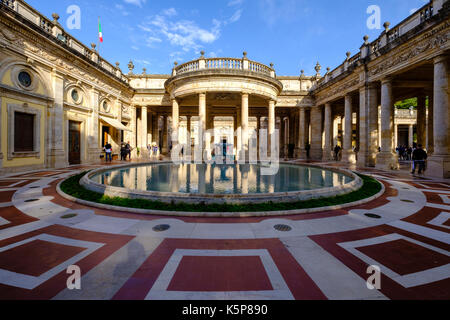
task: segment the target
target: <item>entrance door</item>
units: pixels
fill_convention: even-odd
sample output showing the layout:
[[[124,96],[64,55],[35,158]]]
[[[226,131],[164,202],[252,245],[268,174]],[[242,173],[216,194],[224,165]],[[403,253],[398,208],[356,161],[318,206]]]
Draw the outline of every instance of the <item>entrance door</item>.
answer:
[[[81,154],[80,149],[81,151],[80,139],[81,135],[80,130],[80,124],[79,122],[69,121],[69,163],[70,165],[79,164],[81,163]]]
[[[109,142],[110,128],[105,126],[103,126],[102,129],[102,148]]]

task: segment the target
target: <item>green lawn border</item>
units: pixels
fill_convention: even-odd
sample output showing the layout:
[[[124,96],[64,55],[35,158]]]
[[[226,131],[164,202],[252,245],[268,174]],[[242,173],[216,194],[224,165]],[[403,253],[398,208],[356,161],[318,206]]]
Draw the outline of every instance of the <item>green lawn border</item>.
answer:
[[[237,213],[278,212],[318,208],[327,207],[325,208],[353,203],[379,195],[384,188],[382,184],[375,179],[366,175],[357,174],[363,181],[363,185],[360,189],[347,194],[333,197],[294,202],[273,202],[249,204],[198,204],[176,203],[169,203],[140,199],[131,199],[116,197],[111,197],[90,191],[80,185],[80,180],[88,171],[73,176],[63,181],[59,184],[60,190],[71,197],[85,201],[114,207],[168,212],[209,213],[226,213],[224,212]]]

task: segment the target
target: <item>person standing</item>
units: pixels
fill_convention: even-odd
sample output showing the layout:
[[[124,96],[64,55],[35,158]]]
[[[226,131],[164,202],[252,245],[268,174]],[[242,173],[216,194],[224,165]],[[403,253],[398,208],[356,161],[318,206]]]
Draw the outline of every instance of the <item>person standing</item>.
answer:
[[[148,144],[147,146],[148,154],[149,158],[151,158],[152,154],[152,148],[151,144]]]
[[[341,149],[339,145],[336,145],[334,149],[334,155],[335,161],[339,161],[339,154],[341,150]]]
[[[126,154],[128,155],[129,159],[130,162],[131,160],[131,153],[132,149],[129,140],[125,147],[126,149]],[[126,160],[126,157],[125,158]]]
[[[124,143],[123,144],[122,142],[120,151],[121,157],[121,161],[126,161],[127,154],[127,150]]]
[[[112,162],[112,146],[108,141],[104,148],[106,155],[106,162]]]
[[[420,174],[426,170],[426,166],[425,166],[427,158],[427,153],[426,151],[422,149],[422,145],[420,143],[414,151],[413,150],[412,159],[414,164],[413,167],[412,174],[416,174],[415,173],[416,168],[418,168],[418,174]]]

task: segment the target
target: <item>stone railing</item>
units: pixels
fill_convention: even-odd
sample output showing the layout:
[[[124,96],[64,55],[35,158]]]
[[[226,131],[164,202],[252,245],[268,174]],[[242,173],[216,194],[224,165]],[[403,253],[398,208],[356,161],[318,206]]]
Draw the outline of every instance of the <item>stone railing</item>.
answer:
[[[272,67],[274,66],[269,67],[263,64],[257,62],[251,61],[246,58],[246,53],[244,53],[244,58],[240,59],[232,58],[206,58],[203,56],[204,52],[202,52],[202,56],[197,60],[191,61],[181,65],[176,65],[172,72],[172,76],[174,76],[188,73],[203,70],[245,70],[275,78],[275,71]]]
[[[399,119],[417,119],[417,110],[401,109],[395,109],[395,117]]]
[[[28,22],[35,26],[34,29],[51,36],[55,42],[79,54],[83,58],[88,59],[103,71],[111,74],[123,82],[129,84],[129,79],[122,74],[122,72],[118,66],[114,66],[98,55],[94,45],[90,49],[65,31],[63,27],[58,23],[59,17],[57,14],[53,14],[53,21],[44,16],[32,7],[22,0],[0,0],[0,10],[6,12],[10,10],[14,11],[22,17]]]
[[[325,77],[322,77],[314,88],[314,91],[318,89],[345,72],[353,66],[357,66],[361,61],[363,62],[370,58],[376,58],[385,52],[384,48],[393,49],[397,45],[395,41],[421,24],[427,22],[435,15],[439,13],[444,3],[450,0],[430,0],[428,4],[427,4],[394,27],[390,29],[390,25],[387,21],[384,25],[385,29],[378,38],[371,42],[369,42],[367,36],[364,37],[364,43],[362,46],[360,51],[354,57],[347,56],[347,59],[342,64],[332,71],[328,72]]]

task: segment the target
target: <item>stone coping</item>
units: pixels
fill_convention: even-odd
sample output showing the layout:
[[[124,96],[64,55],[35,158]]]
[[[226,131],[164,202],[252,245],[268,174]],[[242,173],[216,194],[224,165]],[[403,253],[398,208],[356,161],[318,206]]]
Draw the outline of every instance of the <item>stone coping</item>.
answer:
[[[328,171],[340,173],[352,178],[351,182],[341,186],[309,190],[304,190],[289,192],[284,192],[256,194],[209,194],[187,193],[168,192],[146,191],[124,188],[123,187],[109,186],[92,181],[91,177],[113,170],[118,170],[128,168],[142,167],[152,165],[163,165],[174,164],[167,160],[166,162],[155,162],[135,164],[120,165],[97,169],[90,172],[80,180],[80,184],[88,190],[111,197],[116,197],[132,199],[141,199],[153,201],[158,201],[166,203],[179,203],[196,204],[200,203],[211,204],[244,204],[278,202],[291,202],[304,201],[321,198],[332,197],[346,194],[358,190],[363,186],[363,182],[361,178],[352,172],[344,169],[336,168],[328,168],[320,166],[305,166],[308,167],[313,167]],[[294,166],[306,167],[301,165],[284,162],[279,163]]]
[[[339,205],[313,208],[292,210],[274,211],[248,212],[196,212],[174,211],[153,210],[132,208],[116,206],[92,202],[76,198],[65,193],[61,189],[61,184],[66,180],[61,180],[56,187],[57,193],[64,198],[68,200],[79,204],[106,210],[132,213],[137,214],[161,216],[174,217],[187,217],[234,218],[259,217],[277,217],[295,215],[315,213],[335,210],[339,210],[365,204],[375,200],[382,196],[386,190],[384,184],[378,181],[381,186],[381,190],[375,195],[371,197],[353,202]],[[311,165],[313,167],[323,167]]]

